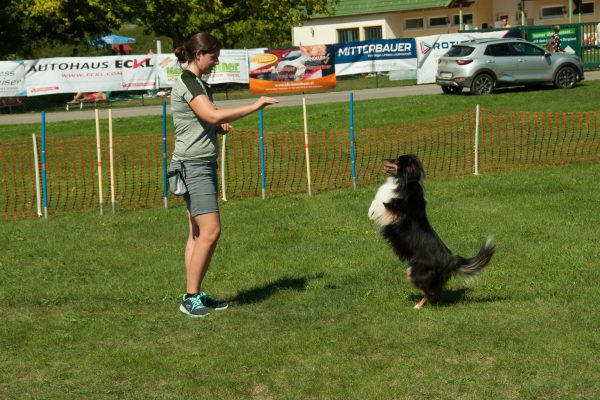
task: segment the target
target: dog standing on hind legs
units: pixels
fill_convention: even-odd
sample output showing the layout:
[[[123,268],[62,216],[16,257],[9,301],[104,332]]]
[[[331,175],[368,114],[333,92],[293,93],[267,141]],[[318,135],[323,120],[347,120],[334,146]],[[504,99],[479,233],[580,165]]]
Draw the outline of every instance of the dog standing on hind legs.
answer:
[[[379,189],[369,209],[369,217],[378,227],[382,236],[388,241],[399,258],[408,262],[407,279],[415,286],[424,292],[424,296],[413,308],[422,309],[428,301],[436,302],[449,279],[454,275],[472,276],[488,265],[494,253],[494,243],[491,235],[473,258],[467,259],[452,253],[439,237],[428,221],[426,213],[426,202],[422,185],[425,174],[420,160],[415,155],[403,155],[395,159],[386,159],[382,162],[384,172],[389,175],[386,181]]]

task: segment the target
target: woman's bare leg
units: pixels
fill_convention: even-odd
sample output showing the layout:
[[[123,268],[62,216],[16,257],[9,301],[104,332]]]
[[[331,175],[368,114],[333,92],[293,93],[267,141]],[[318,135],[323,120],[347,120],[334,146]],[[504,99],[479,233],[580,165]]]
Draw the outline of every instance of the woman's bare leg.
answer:
[[[218,212],[203,214],[192,218],[188,212],[189,224],[189,234],[185,250],[186,284],[186,289],[187,293],[197,293],[201,291],[201,285],[204,277],[209,267],[212,256],[216,248],[221,229],[220,220],[220,216]]]

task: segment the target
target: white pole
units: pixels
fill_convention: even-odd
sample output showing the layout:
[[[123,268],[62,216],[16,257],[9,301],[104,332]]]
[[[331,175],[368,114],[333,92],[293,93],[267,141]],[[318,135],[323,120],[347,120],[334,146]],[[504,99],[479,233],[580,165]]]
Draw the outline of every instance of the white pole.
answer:
[[[221,161],[221,173],[222,195],[222,199],[223,201],[227,201],[226,194],[225,173],[226,164],[225,160],[226,154],[226,139],[227,135],[225,134],[223,135],[222,136],[222,145],[221,152],[222,150]]]
[[[478,166],[478,157],[479,137],[480,115],[480,108],[479,103],[476,107],[476,112],[475,131],[474,152],[474,175],[479,175]]]
[[[41,199],[40,176],[38,156],[37,141],[35,133],[32,133],[33,148],[34,164],[35,179],[36,197],[37,213],[38,217],[42,217],[41,204]]]
[[[113,145],[113,139],[112,116],[112,109],[110,108],[108,109],[109,127],[109,163],[110,185],[111,197],[112,213],[115,214],[116,212],[115,191],[114,176],[114,159],[113,152],[114,154]]]
[[[99,204],[100,214],[103,215],[103,201],[102,178],[102,167],[101,154],[100,139],[99,116],[99,111],[96,107],[95,112],[96,134],[97,160],[98,168],[98,176],[99,198]]]
[[[304,142],[306,162],[307,173],[308,195],[312,195],[311,181],[310,164],[309,150],[308,139],[307,116],[306,103],[305,97],[303,97],[303,106],[304,128]]]

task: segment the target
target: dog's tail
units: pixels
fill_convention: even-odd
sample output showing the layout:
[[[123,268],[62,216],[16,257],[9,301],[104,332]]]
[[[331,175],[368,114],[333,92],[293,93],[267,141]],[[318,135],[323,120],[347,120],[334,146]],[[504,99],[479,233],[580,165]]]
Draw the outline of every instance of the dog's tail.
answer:
[[[477,255],[469,259],[457,256],[455,261],[454,272],[461,275],[473,275],[488,265],[494,253],[495,249],[494,238],[489,235],[484,245],[480,249]]]

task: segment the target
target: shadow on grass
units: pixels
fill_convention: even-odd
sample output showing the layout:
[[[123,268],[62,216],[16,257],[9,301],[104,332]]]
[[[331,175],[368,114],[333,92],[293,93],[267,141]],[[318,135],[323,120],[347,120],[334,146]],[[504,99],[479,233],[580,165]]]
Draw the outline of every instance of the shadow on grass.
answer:
[[[462,288],[464,289],[452,290],[444,290],[441,295],[439,301],[433,305],[440,307],[448,307],[456,304],[462,302],[464,297],[471,289]],[[488,303],[506,300],[506,298],[501,296],[494,296],[492,297],[485,297],[471,298],[464,303]],[[418,294],[413,294],[408,298],[416,303],[422,299],[422,295]]]
[[[321,278],[325,275],[323,274],[318,274],[314,276],[296,278],[288,277],[281,278],[275,281],[262,286],[251,289],[238,293],[230,302],[241,305],[257,303],[265,300],[280,290],[289,290],[302,291],[306,290],[307,283],[312,279]]]

